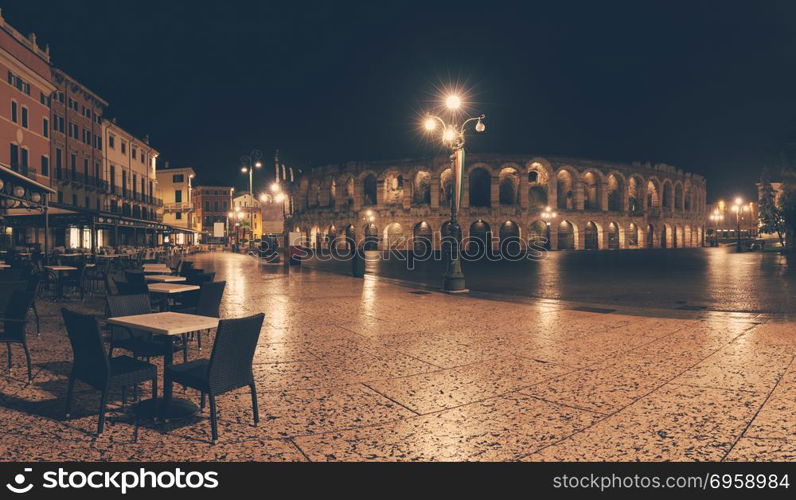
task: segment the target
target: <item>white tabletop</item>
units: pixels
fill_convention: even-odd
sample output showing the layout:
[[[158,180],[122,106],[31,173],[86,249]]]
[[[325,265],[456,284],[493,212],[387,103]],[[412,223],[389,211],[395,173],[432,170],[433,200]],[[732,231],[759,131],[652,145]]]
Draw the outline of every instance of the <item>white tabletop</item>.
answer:
[[[77,268],[72,266],[61,266],[55,265],[53,266],[43,266],[46,268],[51,270],[60,272],[63,271],[73,271],[77,270]]]
[[[99,258],[114,258],[119,257],[122,255],[118,254],[97,254],[96,257]]]
[[[55,256],[58,257],[75,257],[82,256],[85,254],[79,253],[65,253]]]
[[[0,268],[4,269],[12,267],[11,266],[11,265],[3,263],[0,263]]]
[[[147,270],[166,270],[171,271],[171,269],[165,264],[143,264],[142,268],[146,271]]]
[[[182,276],[162,275],[149,275],[145,277],[147,281],[164,282],[182,282],[187,280],[187,278]]]
[[[218,318],[189,314],[173,312],[158,312],[147,314],[116,317],[107,319],[107,323],[126,326],[148,331],[156,334],[167,335],[179,335],[201,330],[217,328],[219,320]]]
[[[174,294],[197,290],[201,287],[197,285],[191,285],[176,283],[152,283],[148,284],[148,288],[151,293],[155,293]]]

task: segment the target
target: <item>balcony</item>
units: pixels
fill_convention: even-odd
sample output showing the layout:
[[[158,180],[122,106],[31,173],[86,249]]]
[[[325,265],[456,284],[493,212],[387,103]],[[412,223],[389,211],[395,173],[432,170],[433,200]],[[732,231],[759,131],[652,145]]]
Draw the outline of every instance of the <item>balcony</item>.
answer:
[[[184,212],[188,212],[192,210],[192,205],[187,202],[172,202],[168,203],[162,203],[164,210],[168,212],[177,211]]]

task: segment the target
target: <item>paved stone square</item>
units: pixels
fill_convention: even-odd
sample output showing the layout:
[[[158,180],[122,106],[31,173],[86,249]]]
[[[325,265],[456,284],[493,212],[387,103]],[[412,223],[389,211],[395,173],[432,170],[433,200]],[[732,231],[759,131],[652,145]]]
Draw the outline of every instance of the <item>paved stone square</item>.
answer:
[[[260,425],[252,426],[249,393],[243,390],[218,397],[220,441],[211,445],[208,413],[161,428],[143,420],[138,427],[116,394],[104,435],[94,438],[100,394],[79,384],[72,419],[62,419],[71,352],[59,311],[62,306],[101,314],[102,297],[58,304],[41,299],[42,335],[29,328],[34,368],[34,382],[26,384],[23,352],[14,348],[14,370],[0,376],[0,455],[4,460],[279,461],[375,460],[404,461],[491,461],[676,460],[681,461],[796,460],[796,325],[776,317],[757,314],[685,312],[670,315],[638,311],[634,314],[579,311],[568,303],[548,300],[504,301],[483,297],[426,293],[368,276],[364,280],[306,269],[285,273],[281,266],[263,265],[243,255],[215,253],[194,256],[198,267],[216,271],[216,279],[227,281],[221,316],[236,317],[263,311],[266,316],[254,365],[261,415]],[[175,386],[175,394],[199,402],[198,393]],[[191,350],[191,359],[209,355],[209,341],[202,352]]]

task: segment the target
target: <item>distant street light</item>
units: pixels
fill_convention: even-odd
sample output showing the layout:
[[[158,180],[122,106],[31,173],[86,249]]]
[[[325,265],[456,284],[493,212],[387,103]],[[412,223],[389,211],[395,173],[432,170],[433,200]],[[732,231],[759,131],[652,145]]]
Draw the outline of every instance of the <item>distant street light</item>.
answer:
[[[261,160],[263,155],[262,151],[255,149],[247,155],[242,156],[240,159],[241,165],[241,172],[249,175],[249,194],[253,202],[254,200],[253,187],[253,170],[262,168],[262,164]],[[254,233],[253,232],[254,227],[253,222],[253,212],[252,207],[249,207],[249,213],[250,223],[249,228],[250,236],[248,239],[248,244],[251,248]]]
[[[440,137],[442,142],[451,152],[450,157],[454,183],[454,187],[450,202],[451,212],[449,226],[449,233],[453,240],[450,245],[450,254],[446,270],[443,277],[443,290],[450,292],[466,292],[465,281],[461,266],[460,256],[461,232],[457,219],[457,213],[461,197],[462,179],[464,163],[465,128],[471,123],[475,123],[474,130],[480,133],[485,130],[484,115],[466,118],[461,123],[457,123],[463,104],[463,99],[457,94],[453,93],[446,96],[444,100],[448,121],[437,115],[429,113],[423,121],[423,127],[427,132],[432,133],[441,127],[442,132]]]

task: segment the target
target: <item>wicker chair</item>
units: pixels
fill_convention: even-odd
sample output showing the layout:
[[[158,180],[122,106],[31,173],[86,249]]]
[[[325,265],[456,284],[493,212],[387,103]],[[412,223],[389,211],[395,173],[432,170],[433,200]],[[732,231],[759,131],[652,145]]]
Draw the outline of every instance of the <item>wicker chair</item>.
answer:
[[[220,305],[226,285],[225,281],[218,282],[211,282],[202,284],[196,296],[172,309],[177,312],[220,318]],[[201,332],[196,332],[198,347],[201,351]],[[189,292],[182,295],[187,295],[192,292]]]
[[[125,403],[125,388],[131,386],[137,387],[141,382],[152,381],[152,398],[157,398],[157,366],[127,356],[111,358],[107,356],[103,345],[97,320],[92,315],[85,315],[62,308],[62,314],[73,351],[74,361],[68,382],[65,412],[65,418],[70,418],[75,381],[81,380],[102,393],[100,403],[99,417],[97,434],[102,434],[104,427],[106,406],[108,394],[113,388],[120,387],[122,391],[122,402]]]
[[[253,359],[265,314],[260,314],[238,319],[220,320],[212,352],[210,359],[201,359],[177,365],[165,366],[164,377],[164,398],[167,402],[172,397],[172,386],[175,382],[181,385],[199,390],[202,394],[201,405],[204,409],[205,395],[209,397],[212,440],[215,444],[218,440],[216,396],[248,386],[251,394],[254,425],[259,422],[256,390],[252,368]]]
[[[16,289],[9,299],[6,305],[3,318],[0,318],[3,324],[2,330],[0,330],[0,343],[5,343],[7,348],[8,368],[10,372],[12,365],[12,357],[11,344],[18,344],[22,345],[26,359],[28,378],[28,384],[32,379],[32,369],[31,358],[28,346],[26,333],[27,315],[33,301],[33,293],[25,290],[26,282],[21,282],[20,288]]]
[[[148,293],[148,288],[145,276],[143,272],[139,271],[125,271],[125,277],[128,284],[130,285],[132,293],[139,294],[144,294]]]

